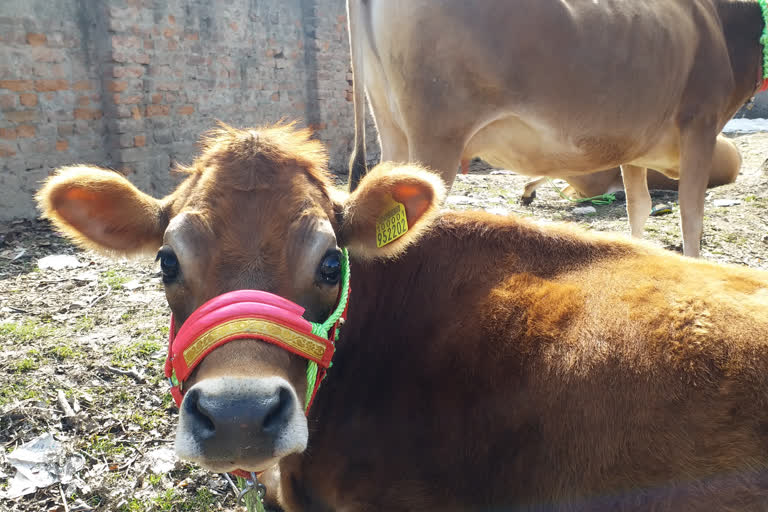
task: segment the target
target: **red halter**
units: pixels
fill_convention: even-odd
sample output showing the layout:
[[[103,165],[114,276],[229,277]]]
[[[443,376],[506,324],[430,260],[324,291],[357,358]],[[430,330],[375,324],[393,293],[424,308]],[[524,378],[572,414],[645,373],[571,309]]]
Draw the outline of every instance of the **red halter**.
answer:
[[[169,350],[164,373],[171,383],[171,393],[177,405],[181,405],[184,393],[183,385],[195,367],[214,349],[236,339],[254,339],[274,344],[304,358],[317,363],[319,369],[310,400],[306,405],[307,411],[331,362],[335,348],[333,341],[338,325],[344,321],[347,312],[346,303],[341,318],[332,325],[328,340],[313,333],[311,323],[303,318],[304,309],[291,301],[267,292],[254,290],[238,290],[221,295],[210,300],[197,309],[184,323],[178,333],[175,332],[175,323],[172,317],[169,338]]]

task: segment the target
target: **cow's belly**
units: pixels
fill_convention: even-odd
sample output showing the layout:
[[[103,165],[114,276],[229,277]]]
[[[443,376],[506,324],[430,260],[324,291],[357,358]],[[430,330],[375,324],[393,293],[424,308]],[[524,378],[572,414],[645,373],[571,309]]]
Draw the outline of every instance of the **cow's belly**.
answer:
[[[647,131],[635,133],[629,131],[589,135],[578,126],[571,130],[563,126],[556,127],[549,124],[523,119],[517,116],[509,115],[489,123],[472,135],[465,149],[464,158],[480,157],[492,165],[509,169],[522,174],[541,176],[565,176],[589,173],[629,163],[663,170],[669,177],[678,178],[679,158],[679,149],[674,127],[670,125],[659,128],[653,137],[649,137]]]

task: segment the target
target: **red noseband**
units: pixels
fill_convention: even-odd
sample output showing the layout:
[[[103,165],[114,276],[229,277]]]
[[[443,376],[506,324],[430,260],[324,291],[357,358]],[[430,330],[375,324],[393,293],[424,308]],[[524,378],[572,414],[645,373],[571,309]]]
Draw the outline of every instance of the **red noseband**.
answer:
[[[281,297],[263,291],[249,290],[237,290],[211,299],[195,311],[184,323],[176,334],[172,318],[169,339],[169,352],[165,367],[165,373],[172,383],[171,392],[179,407],[184,396],[183,384],[197,365],[214,349],[236,339],[256,339],[277,345],[293,353],[316,363],[323,371],[329,367],[335,348],[333,342],[312,333],[312,324],[301,316],[305,312],[302,307]],[[319,386],[319,378],[314,385]]]

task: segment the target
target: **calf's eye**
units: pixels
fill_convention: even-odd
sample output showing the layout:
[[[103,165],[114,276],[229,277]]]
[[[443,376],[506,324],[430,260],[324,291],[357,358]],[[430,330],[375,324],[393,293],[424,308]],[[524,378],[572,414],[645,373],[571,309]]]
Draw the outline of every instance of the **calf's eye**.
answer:
[[[156,261],[160,261],[163,282],[167,284],[173,281],[177,278],[179,271],[179,263],[173,249],[168,246],[163,246],[159,251],[156,258]]]
[[[329,252],[324,256],[318,269],[318,278],[323,283],[333,285],[339,282],[341,275],[341,253],[337,249]]]

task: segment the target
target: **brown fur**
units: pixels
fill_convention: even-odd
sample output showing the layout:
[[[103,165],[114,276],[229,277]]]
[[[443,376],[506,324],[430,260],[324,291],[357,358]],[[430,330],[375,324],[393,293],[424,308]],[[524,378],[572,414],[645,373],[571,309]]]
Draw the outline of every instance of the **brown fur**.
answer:
[[[279,497],[286,510],[444,510],[592,511],[597,510],[766,510],[768,497],[768,273],[697,261],[633,242],[564,225],[540,226],[525,220],[478,213],[432,213],[441,195],[432,178],[407,167],[372,173],[349,198],[329,190],[324,173],[311,170],[282,143],[271,161],[253,147],[244,149],[250,160],[235,162],[225,154],[194,162],[195,173],[164,203],[192,234],[196,250],[181,255],[183,279],[165,288],[179,322],[209,296],[245,286],[273,291],[306,306],[308,316],[322,317],[335,302],[337,287],[310,304],[292,295],[296,282],[289,263],[302,248],[292,241],[293,226],[310,218],[330,223],[338,239],[363,251],[363,258],[352,251],[352,296],[334,361],[309,416],[308,450],[281,459]],[[227,375],[280,376],[303,392],[302,362],[270,346],[250,342],[226,344],[203,362],[190,384]],[[413,228],[398,249],[377,250],[369,240],[385,193],[406,200]],[[80,240],[89,236],[56,212],[58,186],[49,185],[38,195],[53,221]],[[65,171],[52,180],[70,190],[91,190],[90,180],[78,171]],[[116,208],[145,199],[118,180],[112,180]],[[92,195],[77,195],[81,218],[95,211],[102,220],[118,217],[91,206],[103,203]],[[149,215],[136,224],[137,233],[126,233],[126,242],[153,238],[156,228]],[[214,145],[227,153],[226,140],[263,144],[246,132],[226,130]],[[240,186],[259,182],[261,175],[274,176],[270,186],[243,191]],[[170,227],[164,242],[182,248]],[[101,171],[92,171],[94,182],[104,181]]]
[[[437,176],[415,166],[400,166],[390,163],[378,166],[372,173],[372,179],[364,182],[354,195],[345,204],[342,224],[339,229],[339,237],[340,243],[361,258],[389,258],[398,254],[421,236],[421,231],[430,225],[444,196],[444,185]],[[377,218],[389,208],[392,199],[404,204],[409,228],[409,235],[398,239],[380,249],[376,247],[375,226]],[[364,208],[359,207],[360,203],[365,204]]]

